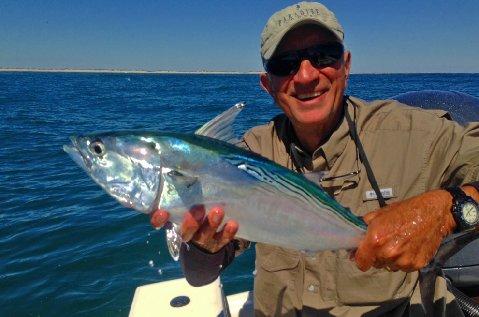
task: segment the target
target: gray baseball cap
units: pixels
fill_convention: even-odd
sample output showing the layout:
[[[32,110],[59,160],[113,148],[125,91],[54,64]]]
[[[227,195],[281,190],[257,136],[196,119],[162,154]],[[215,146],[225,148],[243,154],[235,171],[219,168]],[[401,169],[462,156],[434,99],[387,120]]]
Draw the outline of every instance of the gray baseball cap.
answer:
[[[300,2],[300,3],[289,6],[277,12],[271,16],[264,28],[261,35],[261,56],[263,60],[268,60],[274,53],[285,34],[294,28],[304,24],[315,24],[323,27],[331,32],[337,37],[338,41],[342,43],[344,39],[344,32],[342,27],[339,23],[334,14],[322,4],[315,2]]]

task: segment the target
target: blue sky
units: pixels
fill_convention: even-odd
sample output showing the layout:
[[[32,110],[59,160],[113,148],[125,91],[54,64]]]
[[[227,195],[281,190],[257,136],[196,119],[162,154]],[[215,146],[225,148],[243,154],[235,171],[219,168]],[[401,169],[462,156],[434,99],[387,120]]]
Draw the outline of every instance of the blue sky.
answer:
[[[259,35],[266,21],[272,13],[296,1],[273,0],[211,1],[147,0],[128,1],[114,0],[74,0],[0,0],[0,67],[77,68],[104,68],[195,71],[201,70],[248,71],[261,71],[259,52]],[[372,0],[366,1],[333,0],[321,2],[335,12],[346,32],[346,45],[353,53],[353,73],[431,72],[479,72],[479,0],[448,1],[440,0],[383,1]]]

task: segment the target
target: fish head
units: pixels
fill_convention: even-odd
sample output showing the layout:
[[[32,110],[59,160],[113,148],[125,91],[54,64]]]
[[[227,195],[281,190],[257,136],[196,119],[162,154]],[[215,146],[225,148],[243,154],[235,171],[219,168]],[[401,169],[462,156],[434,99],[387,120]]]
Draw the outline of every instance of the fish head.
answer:
[[[150,213],[158,208],[158,200],[162,189],[160,153],[160,145],[152,139],[144,136],[132,134],[117,135],[113,134],[99,134],[84,136],[71,136],[71,145],[65,145],[63,148],[79,166],[83,168],[91,178],[107,192],[125,206],[144,213]]]

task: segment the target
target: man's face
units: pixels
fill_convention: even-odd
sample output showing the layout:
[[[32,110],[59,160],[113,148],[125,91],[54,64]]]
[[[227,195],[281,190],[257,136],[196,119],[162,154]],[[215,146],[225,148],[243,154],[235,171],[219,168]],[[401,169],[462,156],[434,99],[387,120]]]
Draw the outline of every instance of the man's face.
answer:
[[[261,74],[261,85],[270,94],[292,122],[297,133],[306,128],[322,126],[328,130],[332,129],[337,123],[341,114],[343,96],[350,68],[350,53],[345,51],[343,59],[330,66],[322,67],[314,67],[309,60],[303,60],[297,72],[286,76],[276,76],[272,74]],[[336,41],[333,35],[317,26],[311,25],[305,25],[292,30],[284,38],[277,49],[274,55],[307,48],[319,44],[329,43]]]

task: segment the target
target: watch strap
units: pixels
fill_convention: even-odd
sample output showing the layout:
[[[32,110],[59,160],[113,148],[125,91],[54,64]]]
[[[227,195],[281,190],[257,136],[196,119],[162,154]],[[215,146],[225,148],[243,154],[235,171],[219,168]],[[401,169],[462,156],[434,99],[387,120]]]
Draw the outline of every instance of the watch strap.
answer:
[[[479,193],[479,181],[474,181],[476,182],[472,182],[462,185],[465,186],[470,186],[475,188],[478,193]]]
[[[452,195],[453,199],[453,206],[457,200],[464,200],[468,197],[460,187],[450,187],[445,189]]]

